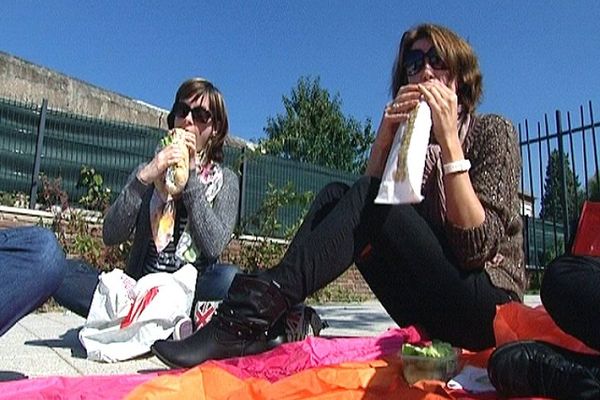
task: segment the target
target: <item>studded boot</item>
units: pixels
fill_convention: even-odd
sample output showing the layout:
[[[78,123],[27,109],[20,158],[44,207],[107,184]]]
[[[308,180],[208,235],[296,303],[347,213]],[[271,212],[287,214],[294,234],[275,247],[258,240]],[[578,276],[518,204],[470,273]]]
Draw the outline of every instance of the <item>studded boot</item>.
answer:
[[[600,356],[577,353],[542,341],[522,341],[509,343],[499,347],[492,353],[488,365],[488,374],[491,382],[500,395],[508,397],[530,397],[534,396],[547,397],[555,399],[600,399]]]
[[[274,325],[290,307],[280,291],[277,283],[264,281],[253,275],[237,274],[233,280],[227,296],[219,306],[215,315],[208,324],[187,338],[181,341],[167,340],[161,340],[154,343],[151,349],[156,356],[166,364],[172,367],[191,367],[202,363],[207,360],[215,360],[259,353],[266,351],[274,346],[270,339],[269,332]]]

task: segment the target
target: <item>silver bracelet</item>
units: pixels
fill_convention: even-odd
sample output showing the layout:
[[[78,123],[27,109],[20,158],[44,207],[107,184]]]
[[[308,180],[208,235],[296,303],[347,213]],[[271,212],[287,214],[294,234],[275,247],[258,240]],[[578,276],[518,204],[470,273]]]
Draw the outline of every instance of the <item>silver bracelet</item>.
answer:
[[[465,159],[461,159],[463,160],[459,160],[447,163],[443,165],[443,171],[444,175],[447,175],[456,173],[467,172],[471,168],[471,164],[469,160]]]

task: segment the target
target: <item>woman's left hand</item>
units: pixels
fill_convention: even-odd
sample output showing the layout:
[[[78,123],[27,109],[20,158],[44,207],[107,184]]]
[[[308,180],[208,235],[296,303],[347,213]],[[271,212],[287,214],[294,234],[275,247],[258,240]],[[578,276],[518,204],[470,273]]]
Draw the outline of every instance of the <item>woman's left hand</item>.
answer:
[[[430,108],[432,113],[432,121],[433,131],[436,140],[443,149],[459,143],[457,123],[457,118],[458,102],[455,90],[453,90],[454,82],[452,82],[447,86],[439,80],[435,79],[424,82],[418,85],[419,89]]]

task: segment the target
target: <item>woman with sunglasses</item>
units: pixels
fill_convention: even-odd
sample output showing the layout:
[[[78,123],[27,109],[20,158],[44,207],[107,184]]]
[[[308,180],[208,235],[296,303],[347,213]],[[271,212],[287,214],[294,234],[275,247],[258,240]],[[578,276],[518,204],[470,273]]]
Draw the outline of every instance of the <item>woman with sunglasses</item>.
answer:
[[[177,91],[174,104],[167,118],[169,129],[180,128],[185,131],[185,141],[189,157],[189,178],[180,196],[171,198],[157,189],[154,183],[163,178],[167,168],[176,164],[185,157],[180,147],[172,144],[158,150],[150,161],[139,166],[132,173],[118,197],[108,210],[103,223],[103,240],[108,246],[125,242],[134,233],[132,246],[125,273],[136,279],[153,272],[174,272],[187,263],[192,263],[198,270],[194,303],[222,299],[239,269],[232,265],[219,264],[218,259],[229,242],[236,222],[239,193],[238,179],[234,172],[221,164],[223,160],[223,146],[228,133],[228,119],[223,96],[213,84],[203,78],[194,78],[184,82]],[[54,296],[59,303],[82,316],[87,317],[98,278],[98,270],[80,261],[70,260],[65,281]],[[169,221],[170,230],[156,229],[165,219]]]
[[[296,236],[279,264],[274,268],[256,275],[239,275],[235,277],[227,296],[209,325],[183,341],[157,341],[152,351],[168,365],[188,367],[204,361],[260,352],[267,349],[266,333],[286,310],[335,279],[354,262],[381,303],[400,326],[419,325],[430,336],[470,350],[480,350],[494,345],[493,322],[496,305],[522,299],[525,285],[521,225],[517,194],[520,166],[517,138],[512,124],[497,115],[475,115],[475,107],[480,98],[482,78],[473,49],[453,32],[444,27],[426,24],[407,31],[402,38],[392,75],[393,100],[385,107],[365,175],[351,187],[338,183],[329,184],[317,196]],[[421,99],[427,102],[432,112],[432,127],[422,190],[425,200],[417,205],[375,205],[374,201],[395,132]]]

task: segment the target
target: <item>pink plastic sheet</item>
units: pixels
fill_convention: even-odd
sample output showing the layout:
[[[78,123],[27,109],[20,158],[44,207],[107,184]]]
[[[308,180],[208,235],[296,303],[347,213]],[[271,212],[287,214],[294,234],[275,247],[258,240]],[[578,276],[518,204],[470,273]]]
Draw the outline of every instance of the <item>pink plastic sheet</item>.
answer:
[[[332,338],[310,337],[304,341],[285,344],[269,352],[257,355],[213,362],[230,373],[242,379],[250,377],[266,379],[272,382],[312,367],[336,364],[349,361],[370,361],[398,351],[404,342],[418,342],[422,335],[413,327],[402,329],[392,329],[377,337],[343,338]],[[0,400],[15,399],[78,399],[101,400],[122,398],[137,386],[162,374],[181,374],[181,370],[142,374],[99,376],[65,377],[52,376],[0,383]]]
[[[46,399],[50,400],[75,399],[95,400],[118,399],[124,398],[127,394],[137,386],[149,380],[158,377],[158,373],[100,376],[64,377],[55,376],[40,378],[36,378],[0,383],[0,399],[33,399]]]

